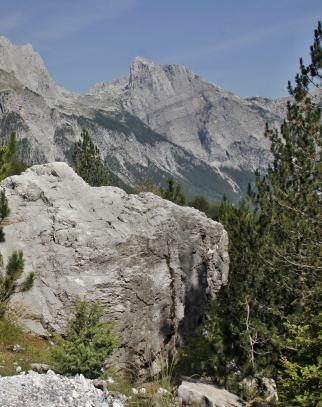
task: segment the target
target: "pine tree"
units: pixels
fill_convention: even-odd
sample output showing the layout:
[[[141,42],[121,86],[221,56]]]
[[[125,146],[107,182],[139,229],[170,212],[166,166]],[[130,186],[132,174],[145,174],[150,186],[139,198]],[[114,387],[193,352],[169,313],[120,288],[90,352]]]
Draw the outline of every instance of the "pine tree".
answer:
[[[315,34],[315,41],[311,51],[312,64],[305,68],[301,59],[301,75],[296,75],[296,87],[289,86],[290,92],[296,100],[288,103],[288,109],[287,118],[279,131],[266,128],[266,135],[271,141],[271,150],[274,156],[273,165],[268,168],[268,174],[262,177],[258,172],[256,176],[258,193],[253,195],[254,201],[259,209],[262,223],[266,225],[265,233],[269,236],[267,247],[263,253],[267,267],[267,272],[279,276],[276,287],[283,295],[284,314],[303,310],[305,306],[309,304],[312,294],[322,284],[321,274],[322,268],[321,264],[322,184],[322,168],[321,159],[322,137],[321,112],[321,96],[310,92],[309,85],[313,83],[315,77],[321,78],[322,58],[320,43],[322,32],[320,22]]]
[[[265,134],[271,142],[271,149],[274,159],[266,174],[256,173],[256,191],[249,191],[254,214],[246,202],[242,202],[238,208],[225,201],[211,208],[213,219],[222,221],[230,236],[230,273],[228,285],[218,293],[213,318],[208,321],[205,330],[208,334],[209,349],[217,354],[210,359],[216,364],[226,362],[224,373],[228,378],[231,372],[235,378],[238,371],[242,376],[253,376],[282,377],[278,387],[285,406],[303,406],[298,400],[320,400],[321,389],[320,372],[322,360],[319,351],[321,343],[322,282],[321,245],[322,227],[321,207],[322,201],[322,176],[321,153],[322,144],[321,105],[322,53],[320,43],[322,36],[321,24],[319,22],[311,52],[311,64],[306,67],[300,59],[301,73],[296,76],[294,88],[290,83],[288,87],[293,99],[287,104],[287,117],[280,130],[272,130],[267,125]],[[223,373],[215,370],[215,377]]]
[[[0,271],[0,319],[5,315],[10,298],[14,293],[27,291],[32,288],[34,281],[34,273],[30,273],[23,281],[19,281],[24,271],[24,261],[22,251],[15,251],[9,258],[6,266],[2,273]],[[12,131],[10,134],[9,140],[7,146],[0,146],[0,180],[2,180],[8,176],[20,173],[20,169],[25,169],[24,165],[15,159],[17,148],[16,133]],[[0,241],[4,240],[4,235],[2,221],[11,214],[7,198],[4,190],[1,190],[0,195]],[[0,256],[0,268],[3,268],[3,261],[1,253]]]
[[[165,199],[173,202],[177,204],[182,206],[185,205],[185,197],[181,189],[181,185],[177,183],[177,185],[173,177],[169,177],[167,180],[167,189],[165,189],[161,188],[161,197]]]
[[[104,313],[104,308],[97,302],[91,305],[88,302],[77,297],[71,308],[72,316],[68,321],[66,333],[64,337],[58,337],[56,346],[52,348],[52,359],[55,370],[62,374],[69,375],[73,375],[82,373],[85,377],[92,379],[104,376],[104,372],[106,360],[118,345],[114,330],[115,326],[102,320]]]
[[[322,389],[321,380],[321,358],[316,355],[321,343],[321,333],[322,291],[322,239],[322,174],[321,153],[322,143],[321,104],[322,52],[321,47],[322,29],[320,21],[315,32],[314,44],[311,48],[311,64],[305,66],[300,58],[301,73],[296,76],[294,88],[289,82],[289,90],[295,102],[289,102],[287,118],[279,132],[267,129],[266,133],[272,143],[272,151],[274,155],[274,162],[265,178],[257,174],[258,194],[253,195],[262,212],[262,217],[268,225],[267,230],[270,242],[263,254],[267,267],[267,273],[275,277],[275,290],[280,293],[278,306],[286,323],[286,343],[283,347],[282,369],[282,379],[280,383],[280,391],[283,396],[283,402],[290,406],[318,405]],[[316,377],[315,384],[307,373],[315,371]],[[290,336],[293,343],[293,351],[289,349]],[[304,349],[315,344],[308,353]]]
[[[6,197],[5,190],[2,190],[0,193],[0,241],[3,241],[4,239],[3,225],[2,224],[3,220],[10,214],[10,209],[8,203],[8,201]]]
[[[187,205],[195,208],[207,214],[209,213],[210,209],[211,206],[209,202],[205,197],[200,195],[201,196],[197,196],[192,200]]]
[[[0,180],[2,180],[9,176],[20,174],[22,172],[27,168],[22,162],[16,159],[16,156],[18,148],[16,137],[16,133],[12,130],[10,133],[8,142],[6,146],[0,146]]]
[[[21,277],[24,271],[24,266],[23,251],[15,251],[8,259],[5,269],[5,273],[0,275],[0,319],[4,316],[10,299],[13,294],[19,292],[25,292],[31,289],[33,285],[34,281],[34,273],[30,273],[23,281],[20,281],[20,277]],[[1,260],[1,266],[3,266],[2,256],[0,254]]]
[[[317,312],[310,310],[293,319],[292,323],[285,323],[288,334],[281,361],[283,370],[279,383],[279,387],[280,405],[301,407],[322,406],[322,311]]]
[[[95,146],[87,130],[83,129],[80,140],[76,143],[74,152],[72,158],[72,162],[76,173],[80,176],[90,185],[95,187],[102,186],[117,185],[117,179],[109,167],[106,161],[102,160],[99,148]]]
[[[209,352],[208,359],[211,363],[210,371],[217,382],[235,390],[235,382],[249,376],[253,376],[260,372],[270,375],[275,364],[278,359],[278,354],[274,353],[274,346],[272,339],[276,336],[275,317],[272,305],[272,295],[269,288],[271,283],[265,274],[259,254],[263,241],[259,238],[260,232],[259,215],[253,212],[246,200],[242,200],[238,206],[231,204],[225,196],[221,203],[213,204],[208,213],[213,219],[222,223],[227,231],[229,238],[230,270],[228,285],[221,288],[211,309],[210,314],[211,318],[207,320],[204,328],[209,334],[202,340],[208,342]]]

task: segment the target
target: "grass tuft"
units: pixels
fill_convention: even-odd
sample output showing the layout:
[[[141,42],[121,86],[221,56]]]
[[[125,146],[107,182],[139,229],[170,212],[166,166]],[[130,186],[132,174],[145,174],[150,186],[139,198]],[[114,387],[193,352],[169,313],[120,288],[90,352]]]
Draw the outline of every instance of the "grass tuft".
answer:
[[[23,371],[28,372],[31,368],[31,363],[49,363],[49,352],[50,344],[46,340],[32,336],[32,335],[25,332],[22,325],[18,321],[17,313],[13,311],[8,311],[0,321],[0,376],[9,376],[18,374]]]

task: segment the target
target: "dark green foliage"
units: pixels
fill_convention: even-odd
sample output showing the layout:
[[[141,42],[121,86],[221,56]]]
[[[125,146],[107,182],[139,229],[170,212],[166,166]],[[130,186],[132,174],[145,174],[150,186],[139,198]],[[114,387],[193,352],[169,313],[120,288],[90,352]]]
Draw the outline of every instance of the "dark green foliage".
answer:
[[[0,319],[3,318],[7,308],[8,303],[13,293],[27,291],[32,288],[34,280],[34,273],[29,274],[23,282],[19,281],[20,278],[24,270],[24,261],[22,251],[15,251],[9,258],[5,270],[1,273],[0,271]],[[18,161],[14,158],[17,152],[16,132],[11,132],[7,146],[0,147],[0,181],[8,176],[16,174],[23,164]],[[3,226],[2,223],[5,218],[9,216],[10,210],[7,198],[5,194],[5,190],[0,191],[0,241],[4,240]],[[3,268],[3,261],[1,253],[0,256],[0,267]]]
[[[289,406],[300,407],[322,406],[322,359],[322,312],[306,312],[294,319],[293,323],[286,323],[286,326],[288,335],[282,359],[282,375],[279,382],[279,388],[280,404]]]
[[[22,282],[19,280],[24,270],[24,262],[23,255],[22,251],[15,251],[8,259],[5,269],[5,273],[0,275],[0,318],[2,318],[6,311],[8,303],[12,294],[19,292],[24,292],[29,290],[32,288],[34,281],[34,273],[30,273]],[[2,262],[2,255],[1,257],[1,264]]]
[[[289,82],[289,90],[296,100],[294,104],[289,103],[287,119],[281,128],[281,135],[267,129],[268,135],[272,141],[272,149],[275,158],[273,167],[269,169],[267,180],[257,176],[260,189],[256,199],[260,203],[266,198],[265,207],[270,224],[269,233],[273,243],[267,252],[271,259],[270,269],[278,270],[283,277],[279,285],[285,294],[283,309],[286,321],[288,339],[283,349],[282,363],[284,370],[279,384],[284,403],[290,406],[306,406],[322,404],[321,395],[321,348],[322,276],[322,244],[321,240],[322,230],[322,174],[321,151],[322,146],[321,101],[322,55],[321,45],[322,29],[320,21],[315,32],[314,44],[311,48],[311,64],[306,67],[300,59],[301,74],[296,75],[294,88]],[[289,341],[295,348],[293,352],[289,352]]]
[[[77,297],[71,309],[73,315],[68,321],[67,329],[64,338],[58,337],[58,343],[53,347],[52,354],[53,365],[56,371],[62,374],[69,375],[73,375],[82,373],[85,377],[92,379],[104,376],[105,364],[107,359],[118,345],[114,330],[115,326],[102,320],[104,313],[104,308],[98,302],[89,306],[88,302]]]
[[[127,136],[133,135],[140,143],[149,145],[154,146],[158,143],[163,142],[171,143],[166,138],[166,137],[154,131],[147,125],[135,116],[129,113],[124,111],[114,116],[108,115],[104,112],[98,111],[95,116],[95,120],[100,126],[122,133]]]
[[[189,206],[193,207],[203,212],[208,213],[210,209],[210,204],[208,200],[204,197],[200,195],[198,196],[196,196],[193,200],[188,203],[188,207]]]
[[[236,390],[236,382],[245,377],[252,376],[259,370],[270,375],[278,358],[278,353],[273,356],[275,347],[273,340],[276,335],[274,312],[272,305],[273,301],[269,288],[270,283],[262,268],[262,260],[258,255],[262,242],[259,237],[260,233],[259,216],[252,211],[246,201],[241,201],[239,206],[232,205],[225,196],[222,202],[212,205],[207,211],[207,215],[224,224],[229,236],[230,270],[228,286],[222,287],[209,311],[209,317],[202,328],[201,332],[208,332],[199,336],[205,355],[208,351],[207,361],[208,373],[214,377],[215,381],[226,387]]]
[[[289,90],[295,99],[287,105],[287,117],[280,130],[273,130],[267,127],[265,134],[271,142],[271,149],[274,159],[266,174],[256,173],[256,191],[249,190],[250,202],[242,201],[237,208],[226,200],[209,208],[207,213],[223,223],[229,234],[230,272],[228,285],[219,292],[211,317],[203,327],[202,348],[208,350],[208,360],[214,379],[228,386],[234,381],[247,377],[263,376],[281,379],[278,383],[284,406],[317,406],[321,396],[321,375],[322,249],[322,175],[321,152],[322,147],[321,102],[322,55],[320,43],[322,36],[321,24],[319,23],[311,53],[311,64],[306,68],[300,61],[301,73],[296,76],[296,84],[294,88],[289,84]]]
[[[122,123],[120,117],[116,118],[109,116],[108,117],[104,111],[104,113],[100,112],[96,112],[95,119],[96,123],[103,127],[116,132],[122,133],[127,136],[131,135],[131,131],[126,124]]]
[[[10,215],[10,209],[8,203],[8,201],[6,197],[5,190],[2,190],[0,194],[0,225],[4,219],[5,218]]]
[[[169,177],[167,181],[167,189],[165,189],[161,188],[161,194],[162,198],[166,199],[175,203],[179,205],[185,205],[185,197],[181,190],[181,186],[180,184],[176,184],[174,179],[173,177]]]
[[[17,152],[17,148],[16,133],[12,131],[10,134],[9,140],[7,146],[0,146],[0,181],[4,179],[9,176],[19,174],[26,169],[25,165],[19,161],[14,158]],[[0,194],[0,241],[4,241],[4,236],[2,222],[10,213],[7,200],[4,189]]]
[[[9,176],[15,175],[19,174],[27,168],[22,162],[18,161],[15,157],[17,153],[17,148],[16,133],[12,131],[10,133],[9,140],[6,146],[0,146],[0,180],[2,180]]]
[[[98,186],[102,186],[115,185],[118,181],[110,169],[106,161],[103,161],[101,157],[99,148],[95,146],[87,130],[83,129],[80,140],[76,143],[74,152],[72,158],[72,162],[76,173],[84,179],[89,185],[97,187]]]
[[[22,250],[18,252],[14,252],[9,258],[6,267],[6,275],[11,278],[16,278],[20,276],[22,274],[24,266],[24,262]]]

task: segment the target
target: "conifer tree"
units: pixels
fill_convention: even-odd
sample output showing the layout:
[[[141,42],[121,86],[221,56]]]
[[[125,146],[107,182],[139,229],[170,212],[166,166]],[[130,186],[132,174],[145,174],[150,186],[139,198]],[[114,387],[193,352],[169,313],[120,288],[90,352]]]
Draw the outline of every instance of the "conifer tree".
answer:
[[[177,204],[182,206],[185,205],[185,197],[181,189],[181,185],[177,183],[177,185],[173,177],[169,177],[167,180],[167,189],[165,189],[161,188],[161,197],[165,199],[173,202]]]
[[[321,95],[319,91],[322,71],[322,56],[320,42],[322,32],[320,22],[318,28],[315,32],[315,41],[311,49],[312,64],[305,68],[301,59],[301,74],[296,75],[296,85],[294,89],[289,82],[290,93],[294,96],[295,102],[288,102],[288,113],[280,131],[267,128],[266,135],[271,141],[271,150],[274,156],[273,165],[269,167],[266,176],[256,174],[258,193],[253,195],[254,202],[259,208],[261,221],[265,228],[265,232],[269,239],[263,253],[267,267],[267,272],[279,277],[276,282],[277,288],[282,294],[280,300],[284,306],[284,314],[303,310],[305,306],[309,305],[312,295],[322,282],[321,274],[322,268],[321,262],[322,202],[321,198],[322,188],[322,168],[321,159],[322,137],[321,110]],[[314,83],[317,89],[312,93],[309,85]],[[317,77],[318,83],[314,82]]]
[[[314,43],[311,48],[311,63],[306,67],[300,58],[301,73],[296,76],[294,88],[289,82],[289,90],[295,102],[289,102],[287,118],[279,132],[267,129],[266,133],[272,142],[272,151],[274,155],[274,164],[270,167],[266,177],[257,176],[258,194],[254,196],[262,211],[268,225],[267,232],[271,243],[264,252],[268,274],[275,275],[275,287],[280,294],[278,306],[286,322],[287,330],[285,336],[289,339],[290,333],[293,341],[292,350],[287,344],[283,346],[284,352],[282,363],[284,369],[280,386],[283,402],[290,406],[311,406],[321,402],[321,354],[319,353],[321,337],[322,287],[322,169],[321,156],[322,140],[321,107],[322,51],[321,47],[322,33],[321,21],[315,31]],[[307,375],[308,371],[315,372],[315,383],[313,376]],[[306,351],[314,343],[317,348]]]
[[[0,319],[5,315],[10,298],[14,293],[27,291],[32,288],[34,281],[34,273],[30,273],[22,282],[20,279],[24,270],[24,261],[22,251],[14,251],[8,259],[5,269],[1,271],[3,268],[3,259],[0,253]],[[17,174],[26,168],[24,165],[15,158],[17,151],[16,133],[12,131],[10,134],[9,140],[6,146],[0,146],[0,181],[9,176]],[[9,216],[10,210],[7,198],[4,190],[1,190],[0,195],[0,241],[4,240],[3,224],[2,223],[5,218]]]
[[[10,299],[13,294],[19,292],[25,292],[31,289],[33,285],[34,281],[34,273],[30,273],[23,281],[20,281],[20,278],[23,273],[24,269],[24,262],[23,255],[22,251],[15,251],[8,259],[5,269],[5,273],[3,274],[0,273],[0,319],[4,316]],[[2,256],[0,255],[1,266],[3,266]]]
[[[259,254],[263,241],[259,239],[260,229],[259,216],[253,212],[246,200],[242,200],[238,206],[231,204],[225,196],[221,203],[213,204],[208,213],[213,219],[222,223],[227,231],[229,238],[230,269],[228,285],[221,288],[210,311],[211,318],[206,322],[205,330],[211,334],[203,338],[204,347],[208,346],[210,354],[208,358],[210,372],[217,382],[234,389],[236,380],[241,380],[245,377],[254,376],[259,370],[269,376],[278,358],[278,354],[273,352],[274,346],[272,340],[276,335],[275,316],[272,312],[269,282],[262,266],[262,260]]]
[[[209,213],[211,206],[208,200],[203,196],[199,195],[200,196],[197,196],[192,200],[187,204],[207,214]]]
[[[22,162],[16,159],[16,156],[18,148],[16,137],[16,133],[12,130],[10,133],[8,142],[6,146],[0,146],[0,181],[6,178],[6,177],[19,174],[27,168]]]
[[[311,63],[306,67],[300,59],[300,74],[296,75],[294,88],[289,82],[288,89],[293,98],[287,105],[287,117],[279,130],[272,130],[267,125],[265,134],[271,142],[271,149],[274,159],[266,174],[256,173],[256,191],[249,190],[250,200],[256,211],[252,213],[245,202],[237,209],[226,201],[212,208],[214,219],[222,221],[230,236],[230,254],[231,262],[228,286],[220,291],[216,300],[217,304],[213,319],[209,321],[205,331],[212,333],[208,336],[209,349],[215,349],[217,354],[213,359],[215,364],[226,360],[234,376],[238,370],[244,376],[264,375],[275,378],[281,377],[279,388],[283,406],[313,406],[320,402],[321,386],[321,356],[320,352],[321,338],[322,286],[322,239],[322,172],[321,155],[322,143],[321,104],[322,53],[321,48],[322,30],[319,22],[311,52]]]
[[[81,140],[78,141],[75,146],[75,150],[72,157],[72,162],[76,173],[82,177],[90,186],[100,186],[117,185],[117,178],[110,169],[106,161],[102,160],[99,148],[95,146],[87,130],[83,128],[81,135]]]
[[[282,365],[281,377],[279,381],[279,389],[280,405],[303,407],[322,406],[322,365],[321,361],[322,349],[322,311],[314,312],[310,310],[292,319],[292,323],[285,323],[288,334],[281,361]]]
[[[8,201],[6,197],[5,190],[2,190],[0,193],[0,240],[1,242],[4,238],[3,226],[2,223],[5,218],[10,215],[10,209],[8,203]]]
[[[114,349],[119,345],[115,335],[114,325],[103,321],[104,309],[101,304],[97,303],[90,304],[85,300],[81,300],[78,296],[71,307],[72,313],[72,317],[68,320],[67,329],[64,337],[58,337],[57,345],[52,348],[52,358],[55,370],[62,374],[69,375],[73,375],[82,373],[85,377],[92,379],[104,376],[104,371],[106,359],[111,355]]]

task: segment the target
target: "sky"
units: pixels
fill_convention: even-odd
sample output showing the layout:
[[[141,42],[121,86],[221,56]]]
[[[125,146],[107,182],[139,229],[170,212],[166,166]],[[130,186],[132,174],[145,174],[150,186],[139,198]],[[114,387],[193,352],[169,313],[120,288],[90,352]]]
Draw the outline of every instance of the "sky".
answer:
[[[132,60],[137,56],[145,57],[157,64],[180,64],[207,80],[242,97],[251,96],[261,96],[273,99],[287,95],[287,83],[298,72],[299,58],[309,61],[309,51],[318,21],[322,19],[322,0],[86,0],[1,0],[0,35],[7,37],[15,46],[30,43],[41,56],[50,75],[57,84],[73,92],[83,93],[99,82],[108,82],[129,73]]]

